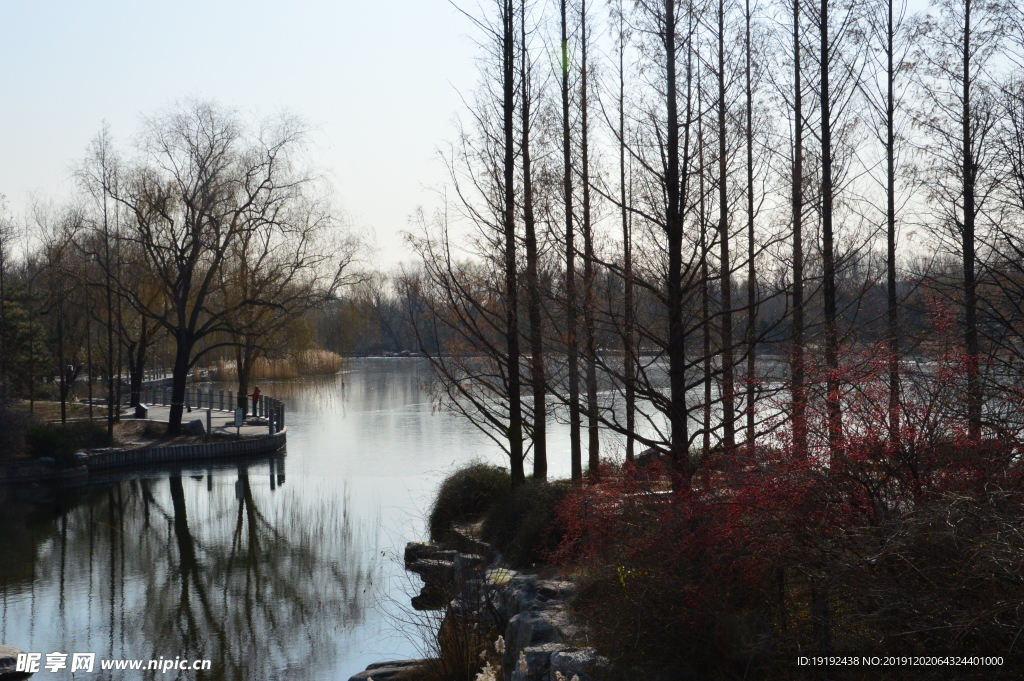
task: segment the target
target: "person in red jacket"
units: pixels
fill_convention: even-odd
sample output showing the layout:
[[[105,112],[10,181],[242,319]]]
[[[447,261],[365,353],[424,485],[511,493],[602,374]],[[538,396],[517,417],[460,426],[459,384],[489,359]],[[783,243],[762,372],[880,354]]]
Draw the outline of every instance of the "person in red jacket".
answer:
[[[249,396],[252,398],[253,412],[252,412],[255,417],[258,413],[258,403],[260,398],[261,392],[258,386],[255,386],[253,393]]]

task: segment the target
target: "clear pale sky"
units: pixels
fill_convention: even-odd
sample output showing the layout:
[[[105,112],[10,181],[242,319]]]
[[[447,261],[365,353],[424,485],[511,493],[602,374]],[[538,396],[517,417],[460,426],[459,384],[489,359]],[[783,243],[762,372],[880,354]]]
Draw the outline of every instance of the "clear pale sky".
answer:
[[[409,258],[398,235],[417,206],[432,207],[436,199],[428,189],[445,176],[435,149],[454,135],[453,116],[462,107],[458,90],[469,93],[476,81],[471,25],[445,0],[176,0],[168,3],[149,0],[5,0],[0,5],[0,188],[15,215],[26,211],[31,193],[60,200],[71,192],[70,171],[106,119],[116,142],[123,147],[133,139],[140,117],[187,97],[214,99],[243,113],[271,114],[283,109],[300,115],[316,129],[314,158],[333,178],[338,200],[353,225],[374,233],[378,262],[385,266]]]

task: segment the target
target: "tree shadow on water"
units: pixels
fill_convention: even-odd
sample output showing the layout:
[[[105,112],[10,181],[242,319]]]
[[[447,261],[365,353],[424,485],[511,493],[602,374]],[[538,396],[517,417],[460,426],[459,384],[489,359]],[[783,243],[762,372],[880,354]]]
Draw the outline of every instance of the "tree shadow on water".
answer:
[[[231,473],[195,480],[177,470],[165,478],[127,481],[88,491],[74,507],[46,511],[27,503],[23,508],[38,522],[0,533],[20,545],[0,568],[5,636],[10,644],[41,652],[96,652],[98,658],[212,660],[209,671],[144,672],[141,678],[200,679],[315,678],[331,668],[349,631],[362,622],[373,597],[370,556],[377,552],[372,524],[354,515],[347,490],[277,488],[281,480],[271,468],[272,491],[261,476],[252,480],[248,463]],[[139,678],[139,673],[112,671],[96,678]]]

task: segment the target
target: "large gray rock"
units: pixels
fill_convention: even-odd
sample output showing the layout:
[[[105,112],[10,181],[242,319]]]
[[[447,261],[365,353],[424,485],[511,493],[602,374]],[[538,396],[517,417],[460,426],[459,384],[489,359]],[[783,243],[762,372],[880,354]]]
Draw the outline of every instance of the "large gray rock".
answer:
[[[464,554],[454,550],[444,549],[433,543],[409,542],[404,550],[405,566],[408,571],[418,574],[423,579],[424,585],[420,594],[412,599],[412,607],[417,610],[437,610],[445,607],[453,597],[457,596],[467,582],[473,581],[472,576],[483,574],[484,558],[474,554]]]
[[[542,602],[554,600],[564,601],[569,599],[573,594],[575,590],[575,585],[572,581],[566,580],[541,580],[536,583],[538,602]]]
[[[407,565],[415,561],[434,556],[432,555],[438,550],[434,544],[422,542],[408,542],[404,552],[404,561]]]
[[[384,681],[403,674],[415,672],[415,668],[422,666],[430,661],[419,658],[418,660],[406,660],[379,662],[368,665],[365,671],[356,674],[350,677],[349,681],[367,681],[372,678],[375,681]]]
[[[473,536],[468,527],[461,527],[456,525],[452,527],[451,536],[452,541],[457,549],[461,552],[475,554],[486,557],[490,559],[496,556],[496,551],[491,545]]]
[[[420,559],[406,565],[406,569],[409,571],[419,575],[425,583],[432,585],[449,585],[454,581],[455,573],[455,566],[453,561],[429,558],[427,559]]]
[[[476,575],[481,574],[484,566],[482,557],[474,554],[463,554],[453,551],[437,551],[428,558],[421,558],[406,563],[406,569],[419,575],[427,584],[452,585],[471,579]]]
[[[541,680],[548,681],[551,668],[551,657],[564,647],[562,643],[549,643],[538,646],[528,646],[521,650],[511,676],[511,681],[534,681]],[[525,666],[525,671],[520,667]]]
[[[437,585],[425,584],[422,588],[420,594],[411,598],[411,604],[415,611],[426,611],[441,610],[448,604],[450,595],[447,589]]]
[[[505,678],[509,678],[516,669],[521,651],[527,648],[562,642],[562,638],[549,619],[541,614],[525,611],[512,617],[506,629],[505,640],[505,650],[502,661],[503,674]]]
[[[537,575],[515,574],[509,581],[503,590],[503,594],[508,616],[512,617],[528,610],[533,606],[537,598]]]
[[[488,579],[470,579],[463,583],[459,595],[448,604],[450,614],[465,621],[474,622],[488,629],[494,626],[504,625],[508,618],[501,588]]]
[[[560,640],[567,642],[578,642],[585,633],[571,613],[564,602],[558,601],[541,608],[535,606],[533,611],[541,613],[558,633]]]
[[[404,668],[420,666],[427,663],[430,660],[424,659],[414,659],[412,660],[408,660],[388,661],[373,663],[367,666],[366,670],[372,670],[382,668]]]
[[[17,660],[17,656],[25,652],[12,646],[4,645],[0,645],[0,680],[5,681],[13,681],[17,679],[26,679],[33,675],[29,673],[15,671]]]
[[[500,612],[509,618],[504,637],[505,651],[502,660],[503,677],[506,681],[553,680],[550,671],[550,658],[555,652],[584,645],[585,633],[568,608],[567,602],[575,587],[573,582],[566,580],[541,580],[536,575],[516,574],[500,591]],[[525,675],[517,672],[521,653],[525,654],[527,668]]]
[[[200,420],[196,419],[189,422],[183,427],[183,434],[191,436],[204,436],[206,433],[204,423]]]
[[[609,661],[605,657],[598,655],[595,649],[590,647],[583,647],[574,649],[565,649],[554,652],[550,659],[550,672],[553,680],[555,672],[560,672],[567,681],[571,681],[574,676],[578,676],[580,681],[599,681],[606,675],[609,668]]]

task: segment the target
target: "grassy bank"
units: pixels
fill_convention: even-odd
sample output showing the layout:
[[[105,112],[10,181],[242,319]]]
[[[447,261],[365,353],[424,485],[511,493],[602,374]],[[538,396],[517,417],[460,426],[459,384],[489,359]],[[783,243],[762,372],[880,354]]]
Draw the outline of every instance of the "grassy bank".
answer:
[[[27,446],[27,452],[32,458],[51,457],[61,466],[69,466],[77,464],[74,457],[75,453],[81,449],[105,446],[109,444],[105,424],[101,421],[80,421],[64,425],[50,422],[31,424],[25,432],[25,442]]]
[[[107,445],[105,425],[103,418],[104,410],[94,406],[94,413],[98,418],[93,421],[73,420],[66,424],[59,423],[61,411],[59,403],[36,401],[30,412],[30,404],[9,393],[0,393],[0,461],[10,461],[18,459],[48,457],[53,459],[61,465],[74,465],[74,453],[81,448]],[[66,411],[68,419],[82,419],[88,417],[88,406],[69,402]]]
[[[28,416],[41,421],[52,421],[61,419],[61,406],[59,402],[36,400],[29,413],[29,403],[25,401],[20,403],[20,409]],[[89,418],[89,405],[70,401],[66,405],[66,414],[68,419]],[[104,419],[106,415],[106,406],[93,405],[93,416],[97,419]]]

